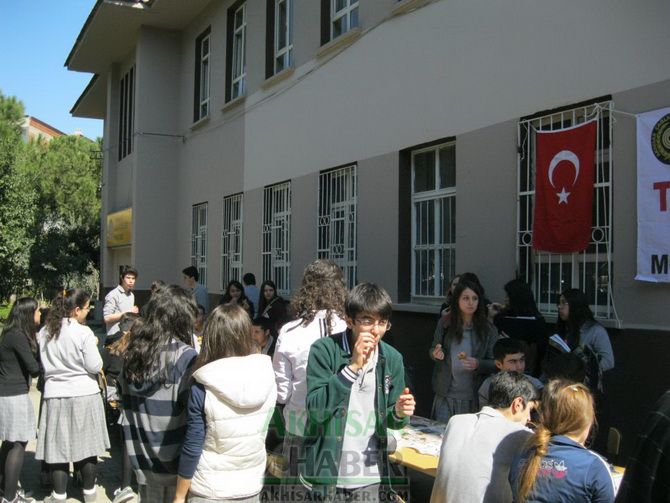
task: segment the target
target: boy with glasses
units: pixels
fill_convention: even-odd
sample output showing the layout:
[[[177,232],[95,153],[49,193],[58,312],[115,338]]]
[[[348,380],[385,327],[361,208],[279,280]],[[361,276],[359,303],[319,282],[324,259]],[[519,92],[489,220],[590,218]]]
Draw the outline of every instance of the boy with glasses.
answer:
[[[346,331],[316,341],[311,347],[307,367],[307,400],[308,423],[306,427],[301,472],[302,481],[311,489],[314,500],[367,501],[387,501],[386,491],[390,489],[390,470],[387,448],[387,428],[398,429],[403,427],[414,412],[415,404],[414,398],[405,386],[402,356],[393,348],[381,340],[391,325],[392,302],[386,291],[374,284],[362,283],[355,287],[348,296],[345,305]]]

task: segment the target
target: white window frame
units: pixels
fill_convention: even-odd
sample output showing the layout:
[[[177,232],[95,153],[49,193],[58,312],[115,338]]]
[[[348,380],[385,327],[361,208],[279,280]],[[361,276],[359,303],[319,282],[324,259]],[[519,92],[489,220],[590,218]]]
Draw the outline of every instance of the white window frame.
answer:
[[[329,259],[334,261],[342,268],[343,276],[349,288],[355,287],[357,279],[357,165],[352,165],[320,173],[319,180],[317,237],[317,258]]]
[[[604,101],[522,120],[518,124],[518,138],[519,146],[517,180],[518,191],[516,257],[517,270],[522,278],[532,286],[540,311],[547,316],[556,316],[560,292],[570,288],[578,288],[586,293],[592,310],[598,319],[616,319],[612,296],[612,270],[613,264],[612,241],[612,163],[613,121],[611,117],[612,101]],[[598,113],[595,159],[594,202],[595,213],[593,217],[591,235],[588,248],[583,252],[567,254],[539,252],[532,249],[532,233],[535,173],[534,161],[535,147],[535,134],[532,129],[552,130],[577,125],[593,118]],[[605,143],[609,137],[609,146]]]
[[[231,75],[231,100],[238,98],[246,93],[246,29],[247,25],[246,10],[246,2],[245,2],[237,8],[233,14],[233,19]],[[239,26],[235,26],[240,11],[242,11],[242,24]]]
[[[412,248],[411,271],[411,293],[412,301],[421,302],[434,302],[438,299],[443,299],[447,287],[455,274],[456,252],[456,243],[455,226],[450,225],[456,220],[456,181],[453,187],[441,188],[440,167],[440,151],[446,149],[455,149],[456,145],[454,141],[411,151],[411,244]],[[435,185],[433,190],[416,192],[415,183],[415,157],[428,152],[434,152],[434,173]],[[423,231],[428,229],[422,223],[426,221],[430,222],[432,217],[432,230],[433,241],[429,242]],[[432,270],[424,270],[417,258],[418,253],[425,255],[427,263],[433,266]],[[448,216],[446,236],[443,236],[443,216]],[[430,216],[428,213],[431,203],[433,208]],[[445,254],[451,259],[442,261]],[[422,288],[417,283],[426,283]]]
[[[208,203],[202,203],[192,206],[192,221],[191,244],[191,265],[197,268],[199,273],[199,278],[198,282],[203,285],[206,285],[207,279],[207,223]]]
[[[331,0],[330,3],[331,14],[330,19],[330,39],[332,40],[348,32],[353,28],[357,27],[360,21],[358,17],[360,11],[358,10],[359,4],[359,0],[345,0],[346,5],[338,11],[336,6],[337,0]],[[340,20],[342,20],[342,32],[336,35],[334,30],[335,24]],[[357,18],[356,24],[352,26],[351,22],[352,16],[352,12],[356,10]]]
[[[224,291],[229,281],[233,280],[242,281],[243,269],[242,255],[243,249],[243,193],[233,195],[224,197],[223,202],[222,252],[221,259],[221,289]]]
[[[264,192],[263,222],[262,235],[263,248],[262,252],[263,274],[263,279],[272,279],[275,283],[279,294],[285,296],[290,295],[290,263],[291,215],[291,182],[285,182],[265,187]]]
[[[293,0],[274,0],[275,4],[274,9],[275,16],[274,23],[274,57],[273,61],[274,73],[276,74],[292,66],[293,62]],[[283,3],[286,9],[286,17],[284,26],[280,25],[281,18],[279,14]],[[283,32],[286,43],[285,47],[279,47],[280,36]],[[278,64],[281,60],[281,66]]]
[[[211,41],[211,34],[209,33],[197,41],[200,45],[199,49],[200,59],[199,64],[200,80],[198,94],[199,103],[197,120],[203,119],[209,115],[210,89],[210,63]],[[205,46],[207,50],[205,51]]]

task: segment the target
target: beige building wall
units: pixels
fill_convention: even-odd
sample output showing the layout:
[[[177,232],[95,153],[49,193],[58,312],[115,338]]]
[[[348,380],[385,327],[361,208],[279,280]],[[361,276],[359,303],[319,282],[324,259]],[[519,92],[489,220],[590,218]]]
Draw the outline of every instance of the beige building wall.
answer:
[[[670,37],[664,21],[670,14],[670,4],[660,0],[646,2],[644,9],[634,2],[522,2],[517,0],[503,4],[440,0],[392,18],[392,0],[361,1],[361,36],[340,52],[320,53],[319,1],[295,0],[294,74],[274,84],[265,81],[265,2],[248,1],[247,96],[231,106],[225,99],[227,9],[233,2],[213,2],[182,32],[142,28],[135,52],[110,70],[106,145],[113,145],[118,134],[118,81],[130,64],[137,61],[136,130],[169,132],[179,138],[161,138],[137,134],[135,153],[118,164],[114,150],[105,165],[105,211],[115,211],[131,204],[136,211],[138,237],[131,256],[147,285],[155,276],[170,281],[181,281],[180,270],[190,262],[192,206],[208,203],[207,287],[213,295],[221,290],[221,242],[223,197],[244,192],[244,268],[262,280],[261,235],[263,186],[292,180],[291,289],[298,288],[304,266],[316,258],[318,172],[350,163],[358,165],[358,278],[382,283],[397,301],[408,302],[411,230],[407,166],[400,160],[411,147],[445,138],[455,138],[457,170],[456,203],[457,271],[474,270],[480,275],[492,299],[502,299],[502,285],[516,273],[517,123],[520,117],[612,94],[615,109],[634,113],[669,105],[670,71],[662,64]],[[614,113],[614,303],[624,325],[666,326],[670,322],[664,310],[670,291],[667,285],[647,285],[633,280],[635,269],[635,144],[633,119]],[[211,29],[210,116],[193,124],[195,38],[207,28]],[[116,276],[105,266],[105,285],[116,283]],[[434,307],[404,306],[432,313]]]

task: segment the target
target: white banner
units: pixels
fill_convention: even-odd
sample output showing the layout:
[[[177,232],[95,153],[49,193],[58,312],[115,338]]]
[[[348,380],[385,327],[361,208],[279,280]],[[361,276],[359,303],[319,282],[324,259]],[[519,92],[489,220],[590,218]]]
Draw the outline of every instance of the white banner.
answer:
[[[670,130],[670,107],[637,115],[637,207],[638,229],[637,254],[637,280],[653,282],[670,282]]]

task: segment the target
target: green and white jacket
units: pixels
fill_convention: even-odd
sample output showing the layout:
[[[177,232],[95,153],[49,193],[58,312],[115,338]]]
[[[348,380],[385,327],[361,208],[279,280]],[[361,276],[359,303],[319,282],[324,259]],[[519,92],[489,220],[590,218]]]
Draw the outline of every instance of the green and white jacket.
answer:
[[[316,341],[311,347],[307,367],[307,391],[306,404],[308,415],[300,467],[301,480],[309,486],[334,486],[337,480],[347,419],[349,399],[355,378],[348,366],[351,360],[352,332],[348,330]],[[376,367],[375,418],[375,427],[379,451],[377,459],[382,485],[391,486],[388,451],[387,428],[400,429],[408,422],[408,418],[399,418],[395,413],[395,403],[405,387],[403,359],[399,352],[381,340],[378,346],[378,359]]]

